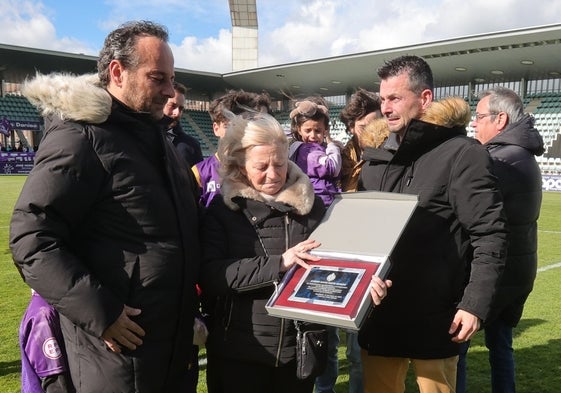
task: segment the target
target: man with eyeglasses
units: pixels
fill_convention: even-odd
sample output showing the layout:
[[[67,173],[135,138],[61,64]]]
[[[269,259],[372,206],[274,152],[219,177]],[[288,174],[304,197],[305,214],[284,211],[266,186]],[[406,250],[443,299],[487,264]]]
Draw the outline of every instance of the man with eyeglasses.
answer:
[[[526,299],[532,290],[537,268],[537,221],[540,211],[542,195],[542,181],[540,169],[534,157],[544,153],[544,144],[541,136],[534,126],[533,116],[524,113],[523,102],[515,92],[502,86],[481,93],[472,125],[476,132],[476,138],[486,147],[493,161],[494,169],[504,201],[505,211],[509,225],[507,257],[505,268],[490,314],[484,326],[485,343],[489,351],[489,361],[491,368],[492,393],[515,393],[515,365],[512,346],[513,332],[521,317]],[[466,392],[466,367],[465,356],[469,346],[469,342],[462,344],[458,366],[457,393]]]
[[[378,182],[377,190],[418,195],[418,205],[391,255],[392,267],[389,277],[394,283],[383,303],[375,308],[359,333],[359,342],[362,348],[364,391],[368,393],[403,393],[408,366],[413,366],[421,392],[455,393],[459,343],[469,340],[479,329],[481,321],[486,319],[497,283],[504,264],[506,245],[506,222],[489,155],[481,145],[466,135],[465,126],[445,127],[419,120],[433,102],[433,76],[429,65],[418,56],[403,56],[386,62],[379,70],[381,109],[391,132],[383,148],[391,152],[392,156]]]

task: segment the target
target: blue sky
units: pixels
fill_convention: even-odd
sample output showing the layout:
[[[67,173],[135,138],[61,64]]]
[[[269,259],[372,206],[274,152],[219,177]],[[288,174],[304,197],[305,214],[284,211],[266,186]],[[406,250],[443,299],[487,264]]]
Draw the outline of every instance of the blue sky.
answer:
[[[74,37],[95,47],[100,46],[106,34],[122,22],[133,19],[147,19],[156,21],[167,26],[172,34],[171,39],[179,44],[184,36],[209,37],[217,34],[220,28],[229,29],[230,19],[227,1],[221,0],[191,1],[179,1],[175,0],[151,1],[140,0],[132,1],[78,1],[45,0],[30,3],[43,4],[45,12],[49,17],[57,30],[57,35],[64,37]]]
[[[477,34],[560,23],[561,2],[546,0],[470,0],[396,0],[392,1],[364,0],[257,0],[259,31],[259,66],[267,66],[422,43]],[[0,43],[67,52],[97,55],[107,33],[124,21],[135,19],[149,19],[166,25],[170,32],[170,40],[177,67],[200,71],[231,72],[231,36],[230,17],[227,0],[25,0],[0,0]]]

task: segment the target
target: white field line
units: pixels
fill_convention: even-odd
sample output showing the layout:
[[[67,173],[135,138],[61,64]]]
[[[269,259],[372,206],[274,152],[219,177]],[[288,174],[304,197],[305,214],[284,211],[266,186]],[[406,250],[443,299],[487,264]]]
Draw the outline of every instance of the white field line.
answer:
[[[538,274],[539,273],[542,272],[556,268],[557,268],[561,267],[561,261],[560,263],[556,263],[548,265],[542,267],[537,269]]]
[[[561,267],[561,261],[560,263],[556,263],[548,265],[542,267],[537,269],[537,273],[542,272],[556,268],[557,268]],[[537,231],[540,233],[560,234],[561,234],[561,231],[554,231],[542,230]]]

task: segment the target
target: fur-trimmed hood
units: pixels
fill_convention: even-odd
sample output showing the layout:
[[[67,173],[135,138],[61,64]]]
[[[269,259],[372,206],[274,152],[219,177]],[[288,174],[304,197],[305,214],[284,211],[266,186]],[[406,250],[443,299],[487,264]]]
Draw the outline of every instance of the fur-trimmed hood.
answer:
[[[391,151],[396,150],[395,158],[409,160],[415,160],[425,153],[450,139],[460,136],[467,136],[466,126],[469,122],[470,118],[470,107],[462,98],[456,97],[448,97],[441,100],[432,102],[420,119],[412,119],[409,123],[401,142],[397,145],[396,135],[392,133],[385,142],[384,149]]]
[[[437,101],[433,101],[422,116],[421,119],[425,122],[449,128],[466,127],[469,123],[471,116],[471,112],[469,104],[462,97],[447,97]]]
[[[358,139],[362,147],[377,148],[381,146],[386,140],[390,134],[389,127],[386,118],[376,118],[367,124],[363,132],[358,135]]]
[[[288,170],[286,183],[282,190],[276,195],[275,202],[279,203],[283,203],[294,208],[299,215],[304,215],[310,212],[314,204],[315,194],[310,180],[302,171],[298,166],[291,161],[288,161]],[[240,207],[233,201],[233,198],[240,197],[264,202],[268,202],[258,191],[244,182],[237,182],[226,179],[221,186],[221,191],[225,204],[232,210],[239,210]]]
[[[34,78],[26,81],[21,89],[23,93],[40,111],[43,117],[57,116],[64,120],[82,121],[95,124],[103,123],[111,114],[112,100],[110,95],[100,84],[97,74],[88,74],[77,76],[61,73],[56,73],[45,75],[38,73]]]

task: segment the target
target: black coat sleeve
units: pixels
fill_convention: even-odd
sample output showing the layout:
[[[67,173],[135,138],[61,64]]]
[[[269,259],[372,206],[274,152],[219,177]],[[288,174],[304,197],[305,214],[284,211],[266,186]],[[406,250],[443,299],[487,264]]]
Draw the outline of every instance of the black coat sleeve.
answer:
[[[10,246],[14,261],[24,280],[63,315],[90,333],[99,337],[106,328],[115,321],[124,305],[93,276],[88,268],[73,249],[72,235],[80,229],[80,225],[95,203],[98,190],[105,179],[105,172],[80,126],[70,127],[62,125],[48,132],[42,142],[36,156],[35,164],[24,185],[14,210],[10,228]]]

